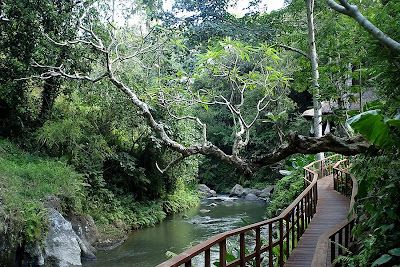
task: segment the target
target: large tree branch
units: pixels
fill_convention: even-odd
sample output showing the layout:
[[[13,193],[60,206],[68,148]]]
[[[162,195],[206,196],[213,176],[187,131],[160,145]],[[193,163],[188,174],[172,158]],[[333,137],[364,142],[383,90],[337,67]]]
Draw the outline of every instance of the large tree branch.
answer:
[[[287,143],[280,146],[277,150],[272,153],[252,159],[251,162],[256,169],[262,166],[272,164],[284,159],[291,155],[299,153],[306,154],[315,154],[321,152],[334,152],[346,155],[354,155],[364,153],[370,146],[372,144],[360,135],[347,138],[340,138],[335,136],[330,133],[319,138],[302,136],[292,132],[286,135]]]
[[[374,37],[381,42],[384,46],[398,54],[400,54],[400,43],[394,40],[388,36],[384,33],[367,19],[361,14],[356,5],[351,5],[345,0],[338,0],[342,5],[337,4],[334,0],[325,0],[328,5],[333,9],[338,12],[344,14],[353,18],[358,22],[358,24],[366,30]]]

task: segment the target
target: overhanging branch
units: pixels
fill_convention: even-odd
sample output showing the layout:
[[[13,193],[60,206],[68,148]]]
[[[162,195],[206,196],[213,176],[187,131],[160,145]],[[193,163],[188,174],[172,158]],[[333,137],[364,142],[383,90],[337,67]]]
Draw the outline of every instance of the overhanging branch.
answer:
[[[330,133],[319,138],[302,136],[292,132],[287,135],[287,143],[284,144],[275,151],[269,154],[250,160],[256,169],[262,166],[272,164],[284,159],[291,155],[299,153],[304,154],[315,154],[321,152],[334,152],[346,155],[354,155],[364,153],[370,146],[372,144],[360,135],[347,138],[340,138],[335,136]]]
[[[344,14],[353,18],[358,22],[358,24],[371,34],[375,38],[385,46],[389,49],[393,51],[398,54],[400,54],[400,43],[394,40],[388,36],[384,33],[367,19],[361,14],[356,5],[351,5],[345,0],[338,0],[342,4],[340,5],[333,0],[325,0],[328,5],[333,9],[338,12]]]

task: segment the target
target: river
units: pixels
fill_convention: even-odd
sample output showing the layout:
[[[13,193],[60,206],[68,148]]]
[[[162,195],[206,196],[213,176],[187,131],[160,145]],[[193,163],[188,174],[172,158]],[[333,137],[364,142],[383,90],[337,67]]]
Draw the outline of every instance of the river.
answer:
[[[99,251],[97,255],[98,259],[96,261],[84,263],[85,267],[118,267],[122,266],[153,267],[167,259],[165,254],[167,250],[178,254],[191,247],[217,234],[240,227],[245,225],[242,219],[250,223],[254,223],[264,219],[266,206],[265,202],[259,201],[245,201],[241,199],[233,199],[226,196],[219,196],[218,198],[214,198],[202,200],[199,206],[178,214],[174,214],[155,226],[139,230],[131,233],[128,238],[121,246],[109,251]],[[203,209],[210,210],[206,214],[199,211]],[[210,203],[217,203],[216,207],[210,207]]]

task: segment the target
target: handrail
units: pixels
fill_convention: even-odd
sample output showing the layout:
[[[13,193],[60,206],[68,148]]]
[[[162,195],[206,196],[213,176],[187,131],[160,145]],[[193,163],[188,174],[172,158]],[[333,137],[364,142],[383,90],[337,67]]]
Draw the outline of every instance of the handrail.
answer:
[[[283,266],[285,257],[287,259],[307,227],[316,211],[317,201],[317,186],[318,174],[331,173],[335,164],[341,156],[337,154],[312,163],[304,167],[304,181],[307,186],[303,192],[278,216],[271,219],[222,233],[211,238],[191,248],[167,261],[160,264],[156,267],[164,267],[179,266],[183,264],[187,267],[192,266],[192,259],[199,254],[204,252],[205,262],[206,267],[211,266],[211,247],[219,244],[219,255],[220,267],[238,266],[245,266],[246,262],[255,259],[256,266],[260,266],[262,253],[268,252],[268,263],[270,267],[274,266],[274,258],[273,251],[274,247],[279,246],[279,252],[276,256],[279,266]],[[237,236],[239,237],[240,248],[238,258],[231,262],[226,262],[226,242],[228,237]],[[245,234],[250,231],[255,231],[255,247],[253,251],[246,254]],[[268,226],[268,239],[261,243],[261,227]],[[273,229],[275,228],[277,237],[274,239]]]
[[[358,185],[356,179],[353,174],[352,174],[347,171],[350,162],[347,158],[336,163],[333,169],[334,190],[349,197],[349,191],[351,190],[349,213],[350,218],[344,220],[319,237],[317,246],[312,263],[312,267],[329,266],[337,256],[344,254],[342,248],[343,247],[349,249],[353,244],[353,240],[351,236],[351,230],[354,226],[357,216],[354,209],[355,202],[355,198],[358,192]],[[328,263],[328,259],[329,243],[331,246],[330,253],[332,262]],[[336,248],[336,243],[339,246]]]

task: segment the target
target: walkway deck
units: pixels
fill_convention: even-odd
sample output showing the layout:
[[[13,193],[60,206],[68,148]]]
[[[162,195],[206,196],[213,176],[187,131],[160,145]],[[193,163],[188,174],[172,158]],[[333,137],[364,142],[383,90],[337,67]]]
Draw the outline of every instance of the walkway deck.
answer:
[[[318,240],[319,236],[339,223],[346,219],[349,211],[349,207],[350,203],[349,199],[337,192],[333,188],[333,179],[331,175],[318,180],[318,200],[317,211],[308,227],[302,236],[298,244],[285,264],[284,267],[299,266],[310,267],[313,259],[314,253]],[[330,262],[330,255],[328,255],[328,259]]]

